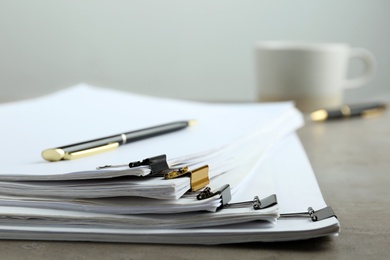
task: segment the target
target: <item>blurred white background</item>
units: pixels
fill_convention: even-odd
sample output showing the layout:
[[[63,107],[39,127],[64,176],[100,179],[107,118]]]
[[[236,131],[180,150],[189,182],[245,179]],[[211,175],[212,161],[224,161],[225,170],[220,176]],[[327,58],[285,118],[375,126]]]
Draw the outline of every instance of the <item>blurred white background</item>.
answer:
[[[390,0],[331,0],[313,1],[309,0],[279,1],[257,0],[244,1],[220,0],[62,0],[0,0],[0,102],[37,96],[82,82],[152,95],[211,101],[256,101],[256,87],[253,48],[256,41],[265,40],[311,41],[320,42],[345,42],[354,47],[363,47],[371,50],[377,59],[377,73],[368,86],[346,92],[346,99],[361,100],[368,97],[380,96],[389,92],[390,78],[388,71],[390,67]],[[361,64],[355,64],[350,71],[351,76],[359,72]]]

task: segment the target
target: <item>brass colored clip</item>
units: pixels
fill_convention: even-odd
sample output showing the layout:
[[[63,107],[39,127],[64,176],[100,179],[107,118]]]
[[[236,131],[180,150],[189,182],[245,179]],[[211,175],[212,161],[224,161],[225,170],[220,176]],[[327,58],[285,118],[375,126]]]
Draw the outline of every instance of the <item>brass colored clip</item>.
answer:
[[[190,172],[191,176],[190,180],[191,186],[191,191],[196,191],[204,187],[210,183],[208,174],[209,168],[209,166],[207,165],[205,165],[192,171]]]
[[[204,165],[204,166],[198,168],[190,171],[188,171],[188,167],[184,167],[177,169],[172,170],[164,174],[164,178],[167,179],[171,179],[183,176],[190,176],[190,179],[191,191],[196,191],[204,187],[210,183],[208,173],[209,169],[208,165]]]
[[[179,177],[188,173],[188,167],[184,167],[177,169],[173,169],[165,173],[164,176],[165,179],[171,179]]]

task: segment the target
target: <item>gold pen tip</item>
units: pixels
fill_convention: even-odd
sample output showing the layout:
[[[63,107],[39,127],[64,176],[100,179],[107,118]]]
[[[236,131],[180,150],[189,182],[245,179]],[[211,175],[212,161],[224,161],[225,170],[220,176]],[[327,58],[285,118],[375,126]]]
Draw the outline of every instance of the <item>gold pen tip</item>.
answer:
[[[193,126],[197,124],[197,120],[191,119],[193,120],[188,120],[187,124],[188,122],[188,126]]]
[[[368,109],[362,112],[362,117],[365,118],[371,118],[379,116],[385,111],[386,107],[386,105],[384,104],[382,104],[375,108],[369,109]]]
[[[327,111],[323,109],[322,109],[315,111],[310,114],[310,117],[312,121],[323,121],[327,119],[328,115]]]
[[[42,158],[48,161],[49,161],[53,162],[62,160],[64,157],[65,153],[62,149],[54,148],[50,148],[52,149],[47,149],[42,152],[41,154]]]

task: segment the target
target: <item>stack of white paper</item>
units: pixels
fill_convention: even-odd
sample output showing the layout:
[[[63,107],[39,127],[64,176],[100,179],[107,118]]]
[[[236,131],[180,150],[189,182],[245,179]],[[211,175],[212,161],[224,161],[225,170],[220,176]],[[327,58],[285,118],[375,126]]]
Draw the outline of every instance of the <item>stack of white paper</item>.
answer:
[[[14,239],[23,234],[25,239],[49,239],[56,233],[56,239],[69,240],[176,243],[198,243],[209,244],[254,241],[268,241],[291,240],[337,234],[339,226],[335,217],[315,222],[308,218],[284,218],[282,214],[306,211],[309,206],[318,209],[326,207],[309,164],[297,138],[292,133],[303,124],[301,114],[289,103],[255,104],[209,104],[149,97],[87,86],[81,85],[39,99],[0,105],[0,116],[4,123],[0,133],[5,139],[0,154],[4,161],[0,167],[0,233],[2,238]],[[154,156],[166,153],[170,167],[187,166],[192,169],[205,164],[209,165],[210,188],[214,191],[228,183],[231,188],[232,200],[229,204],[253,200],[255,195],[261,199],[273,194],[277,196],[279,203],[256,211],[250,204],[239,207],[221,207],[222,199],[218,196],[203,200],[195,199],[199,192],[189,192],[190,184],[189,176],[165,181],[162,177],[138,177],[148,173],[148,167],[131,168],[125,167],[96,170],[97,166],[112,164],[125,164]],[[43,149],[92,139],[169,122],[196,118],[197,125],[183,130],[124,145],[113,151],[76,160],[49,163],[40,158],[40,154]]]

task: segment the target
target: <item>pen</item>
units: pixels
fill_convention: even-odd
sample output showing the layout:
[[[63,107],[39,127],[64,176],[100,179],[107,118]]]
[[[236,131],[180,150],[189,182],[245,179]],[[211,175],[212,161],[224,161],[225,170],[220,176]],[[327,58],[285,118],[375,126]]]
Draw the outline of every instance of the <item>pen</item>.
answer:
[[[174,122],[137,130],[105,137],[82,142],[44,150],[41,155],[45,160],[54,162],[55,161],[75,159],[114,149],[121,145],[132,142],[168,133],[180,130],[194,124],[195,120],[190,120],[188,121],[182,121]]]
[[[368,103],[366,104],[344,105],[337,109],[329,110],[322,109],[312,112],[310,115],[311,120],[316,121],[322,121],[335,119],[339,119],[359,116],[362,117],[375,116],[380,114],[386,109],[386,104],[382,103]]]

